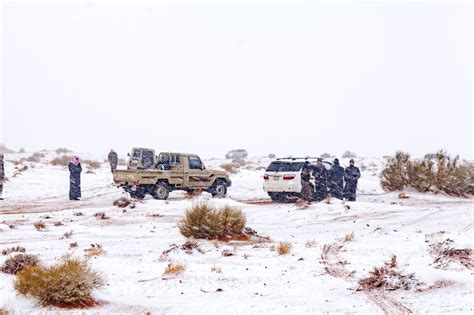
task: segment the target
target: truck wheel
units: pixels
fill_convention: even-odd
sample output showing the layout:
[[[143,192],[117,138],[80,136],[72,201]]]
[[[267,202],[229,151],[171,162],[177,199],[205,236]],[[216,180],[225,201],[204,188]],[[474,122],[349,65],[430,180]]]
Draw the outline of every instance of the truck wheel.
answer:
[[[226,183],[222,182],[223,181],[219,181],[214,184],[214,187],[211,193],[213,197],[217,197],[221,198],[226,196],[227,191],[227,187]]]
[[[153,197],[158,200],[165,200],[167,199],[169,195],[169,191],[168,186],[164,183],[158,183],[155,187],[153,194]]]

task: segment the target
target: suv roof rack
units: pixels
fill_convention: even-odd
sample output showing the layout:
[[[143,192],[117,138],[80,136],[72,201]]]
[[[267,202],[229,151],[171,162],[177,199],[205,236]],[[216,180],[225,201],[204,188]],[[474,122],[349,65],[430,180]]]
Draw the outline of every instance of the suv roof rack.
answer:
[[[278,158],[275,160],[294,160],[292,161],[297,160],[306,160],[317,159],[321,157],[287,157],[285,158]]]

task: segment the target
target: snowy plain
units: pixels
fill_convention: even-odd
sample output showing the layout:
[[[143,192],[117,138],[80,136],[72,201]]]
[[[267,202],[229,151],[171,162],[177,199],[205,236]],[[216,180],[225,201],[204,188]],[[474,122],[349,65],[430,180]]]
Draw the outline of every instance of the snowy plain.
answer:
[[[357,202],[312,203],[309,207],[299,207],[292,203],[273,203],[262,189],[262,176],[271,159],[263,157],[250,158],[247,165],[231,176],[233,184],[226,199],[213,199],[207,192],[191,198],[183,192],[172,192],[168,201],[154,200],[149,196],[132,209],[112,206],[113,201],[127,194],[112,184],[112,177],[106,162],[101,167],[90,171],[83,164],[82,183],[82,201],[68,201],[68,172],[65,167],[48,165],[48,161],[58,155],[50,151],[38,162],[12,163],[33,153],[6,155],[6,175],[8,179],[4,187],[4,200],[0,204],[0,250],[19,245],[26,248],[27,253],[38,255],[44,264],[53,264],[66,254],[83,257],[92,244],[100,244],[106,253],[90,258],[91,266],[105,277],[107,285],[94,292],[94,298],[102,302],[100,306],[88,309],[70,310],[39,306],[33,299],[18,295],[13,289],[14,276],[0,273],[0,309],[13,313],[103,313],[115,314],[178,313],[473,313],[473,270],[453,260],[441,268],[436,265],[429,245],[450,238],[456,248],[473,248],[473,199],[409,192],[409,199],[400,199],[397,193],[386,193],[380,188],[379,175],[384,163],[383,158],[358,158],[355,163],[362,169]],[[265,242],[245,241],[228,242],[197,240],[200,250],[185,251],[179,247],[187,241],[179,232],[178,225],[184,213],[194,202],[204,200],[216,204],[238,205],[246,214],[248,227],[271,239]],[[400,268],[405,273],[413,273],[419,285],[409,290],[367,292],[358,290],[357,281],[389,259],[395,254]],[[163,275],[169,262],[184,264],[185,272],[175,276]],[[279,255],[274,248],[279,242],[289,242],[292,247],[288,255]],[[212,159],[205,161],[207,168],[218,168],[227,160]],[[46,223],[46,229],[38,232],[33,226],[39,219]],[[79,153],[82,158],[94,159],[103,162],[105,158]],[[101,221],[93,215],[103,211],[109,218]],[[20,165],[28,165],[28,169],[18,173]],[[71,238],[62,237],[67,231],[73,231]],[[0,265],[10,256],[0,256]],[[343,166],[348,164],[347,159],[340,159]],[[74,248],[69,247],[74,241],[79,245]],[[353,233],[353,239],[345,237]]]

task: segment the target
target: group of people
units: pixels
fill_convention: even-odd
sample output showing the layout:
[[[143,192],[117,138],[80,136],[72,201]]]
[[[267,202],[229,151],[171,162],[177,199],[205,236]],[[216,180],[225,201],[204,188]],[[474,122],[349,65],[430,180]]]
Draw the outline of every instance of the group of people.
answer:
[[[311,162],[306,162],[301,173],[302,187],[310,187],[314,195],[309,198],[307,194],[303,194],[303,198],[321,201],[325,199],[329,195],[335,198],[341,199],[345,199],[349,201],[356,201],[356,196],[357,182],[361,175],[359,168],[355,166],[355,161],[351,159],[348,167],[345,168],[341,167],[338,158],[334,159],[332,166],[329,170],[326,169],[321,158],[318,158],[316,165],[311,165]],[[312,174],[315,180],[313,191],[310,180]]]

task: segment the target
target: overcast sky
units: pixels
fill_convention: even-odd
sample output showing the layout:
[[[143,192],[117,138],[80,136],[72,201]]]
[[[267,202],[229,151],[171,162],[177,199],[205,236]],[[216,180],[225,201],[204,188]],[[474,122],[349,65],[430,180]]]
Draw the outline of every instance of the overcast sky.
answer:
[[[231,148],[246,148],[252,156],[273,153],[280,155],[315,155],[328,152],[340,155],[347,149],[368,157],[391,154],[400,149],[419,155],[442,148],[472,159],[472,11],[470,2],[444,3],[375,2],[347,3],[317,3],[299,2],[221,4],[211,3],[179,4],[150,2],[122,4],[88,1],[62,4],[4,3],[2,15],[2,101],[1,124],[3,141],[10,147],[31,150],[66,147],[81,151],[107,153],[111,147],[123,153],[135,146],[152,147],[159,151],[183,151],[197,153],[205,157],[221,156]]]

